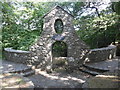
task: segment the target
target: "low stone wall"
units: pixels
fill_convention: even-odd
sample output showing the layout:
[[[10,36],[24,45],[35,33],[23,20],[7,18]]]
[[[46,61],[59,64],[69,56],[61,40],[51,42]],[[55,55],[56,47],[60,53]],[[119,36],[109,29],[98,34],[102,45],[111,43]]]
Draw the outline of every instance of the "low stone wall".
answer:
[[[116,46],[112,45],[109,46],[104,48],[93,49],[91,50],[90,51],[87,58],[85,59],[85,63],[88,62],[92,63],[93,62],[97,62],[106,60],[111,59],[116,57]],[[10,48],[6,48],[4,49],[5,51],[5,59],[10,61],[14,61],[14,62],[27,64],[30,57],[29,58],[30,51],[15,50]]]
[[[111,59],[116,57],[116,46],[112,45],[107,46],[109,47],[95,49],[90,50],[90,51],[88,55],[88,59],[87,57],[86,61],[91,62],[97,62],[106,60]]]
[[[22,63],[27,64],[27,62],[30,52],[29,51],[15,50],[11,48],[6,48],[4,49],[5,53],[4,51],[5,58],[6,60],[13,61],[18,63]]]

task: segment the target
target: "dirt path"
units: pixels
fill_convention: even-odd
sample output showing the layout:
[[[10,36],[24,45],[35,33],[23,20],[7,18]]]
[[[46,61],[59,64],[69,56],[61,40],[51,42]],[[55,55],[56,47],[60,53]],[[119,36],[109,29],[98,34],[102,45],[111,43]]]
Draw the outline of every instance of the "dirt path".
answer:
[[[33,83],[34,83],[35,87],[44,88],[81,88],[83,84],[89,76],[89,75],[84,73],[75,71],[75,72],[69,74],[65,73],[57,73],[47,74],[46,72],[40,71],[39,72],[37,75],[35,75],[28,77]]]

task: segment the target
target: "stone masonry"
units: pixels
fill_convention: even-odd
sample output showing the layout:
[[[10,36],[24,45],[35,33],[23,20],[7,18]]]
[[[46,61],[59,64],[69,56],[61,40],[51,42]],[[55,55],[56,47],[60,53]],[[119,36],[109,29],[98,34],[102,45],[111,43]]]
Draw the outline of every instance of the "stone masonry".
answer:
[[[84,63],[89,63],[87,62],[91,63],[98,62],[106,60],[108,60],[112,59],[116,57],[116,46],[112,45],[110,45],[110,46],[102,48],[92,49],[91,49],[87,55],[87,56],[84,61]],[[30,56],[28,55],[32,55],[30,53],[30,51],[26,51],[16,50],[9,48],[5,48],[4,51],[5,58],[6,60],[15,62],[20,63],[29,64],[29,61],[27,60],[30,60]],[[64,60],[62,59],[66,60],[64,59],[69,60],[71,60],[69,61],[74,60],[73,57],[61,57],[57,58],[59,57],[54,58],[57,59]],[[55,61],[54,63],[58,62],[59,61]]]
[[[43,31],[40,37],[36,43],[30,47],[30,51],[26,51],[16,50],[9,48],[5,48],[4,51],[5,58],[6,60],[15,61],[13,62],[28,64],[35,65],[35,66],[44,70],[50,69],[50,70],[54,68],[54,63],[59,62],[58,60],[67,62],[68,69],[70,67],[72,67],[74,70],[74,66],[77,67],[75,66],[79,67],[81,64],[89,62],[99,62],[104,60],[108,60],[116,57],[116,47],[111,45],[107,47],[95,49],[89,50],[89,47],[85,45],[85,43],[81,40],[80,40],[75,32],[72,22],[73,20],[73,16],[58,6],[57,6],[54,8],[48,13],[44,16],[44,24]],[[66,43],[67,49],[67,56],[61,57],[53,57],[53,50],[52,50],[54,45],[57,41]],[[56,32],[55,25],[56,20],[58,20],[58,19],[62,21],[63,25],[63,30],[61,34],[59,34]]]
[[[89,47],[81,40],[80,40],[75,32],[75,31],[74,27],[72,23],[73,19],[73,16],[66,11],[61,8],[60,6],[57,6],[54,8],[48,13],[44,16],[44,24],[42,33],[40,37],[37,42],[33,45],[31,46],[30,51],[31,55],[30,53],[30,64],[32,64],[38,67],[44,69],[42,70],[51,69],[52,67],[53,58],[52,55],[52,45],[57,41],[61,41],[67,44],[67,58],[72,58],[72,60],[68,59],[74,64],[76,63],[82,64],[84,60],[85,57],[84,57],[87,53],[89,51]],[[58,19],[62,20],[64,28],[63,27],[63,32],[61,34],[57,34],[54,27],[54,24],[57,19]],[[64,37],[65,38],[61,40],[57,39],[57,40],[52,38],[55,36],[58,38]]]

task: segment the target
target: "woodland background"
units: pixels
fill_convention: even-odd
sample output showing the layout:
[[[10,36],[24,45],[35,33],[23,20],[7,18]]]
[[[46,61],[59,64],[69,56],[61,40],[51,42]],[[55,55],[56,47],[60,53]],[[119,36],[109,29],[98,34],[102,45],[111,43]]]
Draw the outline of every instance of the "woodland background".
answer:
[[[42,30],[43,24],[43,19],[42,17],[55,6],[58,5],[59,5],[74,16],[74,26],[76,30],[76,32],[81,39],[86,42],[86,44],[90,46],[92,48],[99,48],[107,46],[111,44],[111,43],[120,42],[120,2],[110,2],[106,5],[105,3],[103,2],[61,2],[63,3],[55,2],[44,2],[46,3],[38,2],[37,3],[31,2],[0,2],[0,7],[2,11],[2,35],[0,36],[1,40],[2,41],[0,43],[2,47],[1,50],[7,47],[12,47],[13,49],[24,50],[29,50],[29,48],[37,39],[40,35],[43,29]],[[105,4],[106,6],[106,8],[102,9],[102,7],[105,7]]]

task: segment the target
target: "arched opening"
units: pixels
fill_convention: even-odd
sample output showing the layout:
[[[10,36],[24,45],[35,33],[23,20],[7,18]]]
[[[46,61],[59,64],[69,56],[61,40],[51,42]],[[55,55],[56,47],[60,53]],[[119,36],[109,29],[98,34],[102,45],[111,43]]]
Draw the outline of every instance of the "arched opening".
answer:
[[[61,19],[58,19],[55,21],[54,28],[57,34],[61,34],[63,31],[63,23]]]
[[[66,43],[65,43],[61,41],[56,41],[52,46],[52,57],[67,57],[67,47]]]

